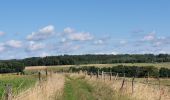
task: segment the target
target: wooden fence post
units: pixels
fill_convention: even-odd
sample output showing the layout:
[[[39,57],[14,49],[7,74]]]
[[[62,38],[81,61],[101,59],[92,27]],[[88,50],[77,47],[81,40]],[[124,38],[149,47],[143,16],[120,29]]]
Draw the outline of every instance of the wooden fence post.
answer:
[[[135,77],[133,77],[132,80],[132,95],[134,92],[134,83]]]
[[[149,71],[147,74],[147,84],[149,84]]]
[[[105,73],[103,73],[104,79],[105,82]]]
[[[110,82],[112,78],[112,73],[110,69]]]
[[[97,74],[97,78],[99,78],[99,70],[98,68]]]
[[[117,72],[115,79],[116,80],[117,80],[118,74]]]
[[[101,76],[103,80],[103,70],[102,72],[102,75]]]
[[[159,100],[163,99],[162,98],[162,95],[164,95],[164,89],[162,88],[160,89],[160,93]]]
[[[12,100],[12,85],[6,84],[5,88],[6,86],[5,95],[5,100]]]
[[[120,90],[122,91],[124,86],[125,80],[125,74],[124,72],[124,77],[122,83]]]
[[[48,75],[48,71],[46,67],[45,71],[46,73],[46,78]]]
[[[41,80],[41,72],[38,72],[38,76],[40,82]]]
[[[161,87],[161,83],[159,77],[157,79],[159,83],[159,91]]]

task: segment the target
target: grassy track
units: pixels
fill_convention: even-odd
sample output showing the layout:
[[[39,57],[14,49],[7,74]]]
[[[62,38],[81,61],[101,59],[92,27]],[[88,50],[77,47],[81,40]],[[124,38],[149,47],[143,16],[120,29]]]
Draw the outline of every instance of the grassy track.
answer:
[[[63,100],[94,100],[94,98],[92,94],[93,90],[93,87],[89,85],[86,81],[81,79],[82,78],[75,78],[68,76],[65,77],[67,78],[66,81],[64,91],[64,95]]]
[[[62,96],[61,100],[132,100],[130,99],[126,96],[122,95],[120,97],[120,94],[116,92],[115,92],[109,87],[104,84],[98,83],[100,82],[96,82],[89,80],[85,79],[85,77],[83,76],[74,76],[66,75],[66,80],[64,89],[63,98]]]

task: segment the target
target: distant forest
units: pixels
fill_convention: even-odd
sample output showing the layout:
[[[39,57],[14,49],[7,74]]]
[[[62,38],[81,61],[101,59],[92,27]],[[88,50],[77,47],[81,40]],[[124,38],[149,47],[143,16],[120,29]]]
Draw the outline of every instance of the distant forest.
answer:
[[[28,58],[20,60],[6,60],[0,61],[1,62],[12,62],[16,61],[19,62],[24,63],[25,66],[33,66],[50,65],[71,65],[88,64],[104,64],[121,63],[155,63],[166,62],[170,62],[170,55],[166,54],[152,55],[154,54],[143,54],[145,55],[140,54],[132,55],[128,54],[120,55],[92,55],[88,54],[90,55],[66,55],[54,56],[40,57],[36,57]]]
[[[15,72],[22,71],[24,68],[24,66],[32,66],[55,65],[71,65],[88,64],[104,64],[121,63],[155,63],[166,62],[170,62],[170,55],[166,54],[152,55],[154,54],[137,54],[129,55],[131,54],[117,55],[95,55],[90,54],[86,55],[65,55],[55,56],[39,57],[35,57],[22,59],[18,60],[15,59],[11,60],[0,60],[0,73],[7,72]]]
[[[132,55],[126,54],[124,55],[72,55],[54,56],[50,56],[42,58],[38,57],[28,58],[21,60],[26,66],[32,66],[49,65],[71,65],[88,64],[104,64],[121,63],[151,63],[170,62],[170,55],[166,54],[152,55],[154,54],[137,55]]]

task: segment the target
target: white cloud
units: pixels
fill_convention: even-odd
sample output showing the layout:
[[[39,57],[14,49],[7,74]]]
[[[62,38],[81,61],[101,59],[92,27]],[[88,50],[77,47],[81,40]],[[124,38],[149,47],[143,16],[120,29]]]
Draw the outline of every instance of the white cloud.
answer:
[[[0,44],[0,52],[4,52],[5,50],[5,48],[3,44]]]
[[[141,39],[144,41],[152,41],[156,39],[156,37],[155,32],[151,32],[153,33],[150,33],[143,37],[145,38]]]
[[[100,40],[102,39],[94,41],[94,44],[99,45],[104,44],[104,40]]]
[[[78,32],[73,29],[73,28],[68,27],[64,29],[64,33],[68,33],[64,35],[70,40],[75,41],[83,41],[92,40],[93,38],[93,36],[88,32]]]
[[[83,41],[92,40],[94,38],[89,34],[91,33],[82,32],[78,32],[80,33],[74,33],[69,36],[69,40],[70,39],[74,41]]]
[[[17,40],[10,40],[6,42],[5,45],[11,47],[15,48],[19,48],[22,47],[22,42]]]
[[[44,44],[40,43],[35,43],[34,41],[30,41],[29,44],[28,48],[26,49],[29,51],[36,51],[44,48],[46,46]]]
[[[111,52],[98,52],[94,54],[109,54],[116,55],[120,53],[113,51]]]
[[[53,25],[49,25],[39,30],[40,33],[53,33],[54,31],[54,26]]]
[[[0,32],[0,36],[4,35],[6,33],[1,31]]]
[[[33,41],[31,40],[37,41],[46,39],[53,35],[55,33],[54,29],[55,29],[53,25],[49,25],[41,29],[37,32],[33,32],[29,35],[27,37],[28,40]]]
[[[75,30],[69,27],[68,27],[64,29],[64,33],[73,33],[74,31]]]

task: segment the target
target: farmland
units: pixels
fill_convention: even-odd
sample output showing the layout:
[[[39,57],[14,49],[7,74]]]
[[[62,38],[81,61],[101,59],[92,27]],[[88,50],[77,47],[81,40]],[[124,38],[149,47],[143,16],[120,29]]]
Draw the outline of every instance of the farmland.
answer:
[[[165,66],[168,68],[170,67],[169,63],[133,63],[135,64],[129,63],[122,63],[118,64],[92,64],[72,65],[68,65],[46,66],[30,66],[25,68],[24,73],[26,75],[17,75],[17,73],[9,74],[1,74],[0,77],[1,82],[0,91],[1,99],[4,99],[5,93],[5,88],[6,90],[5,84],[10,84],[12,87],[12,91],[13,99],[16,100],[72,100],[94,100],[98,99],[105,100],[147,100],[145,99],[152,100],[167,100],[170,98],[168,94],[170,93],[170,78],[162,78],[158,79],[153,77],[145,78],[134,78],[133,84],[134,84],[132,91],[132,81],[133,77],[128,77],[118,76],[113,73],[111,77],[109,73],[99,71],[98,77],[95,73],[91,74],[84,72],[79,71],[77,72],[70,72],[70,68],[82,68],[85,66],[90,68],[91,66],[102,69],[103,68],[117,67],[118,65],[129,66],[141,66],[139,67],[146,66],[144,67],[150,66],[154,66],[159,69]],[[39,71],[41,75],[39,80]],[[145,93],[142,92],[145,91]]]
[[[110,67],[119,65],[132,66],[154,66],[158,68],[165,67],[166,68],[170,68],[170,63],[168,62],[166,63],[123,63],[109,64],[84,64],[76,65],[77,66],[81,66],[79,67],[84,66],[90,66],[101,67],[99,68],[104,67]],[[54,67],[61,68],[65,68],[75,66],[75,65],[60,65],[54,66],[56,65],[52,66],[48,66],[46,67],[56,68]],[[41,66],[38,66],[39,69]],[[29,70],[29,67],[25,67],[28,68]],[[34,67],[33,67],[33,68],[37,69]]]

